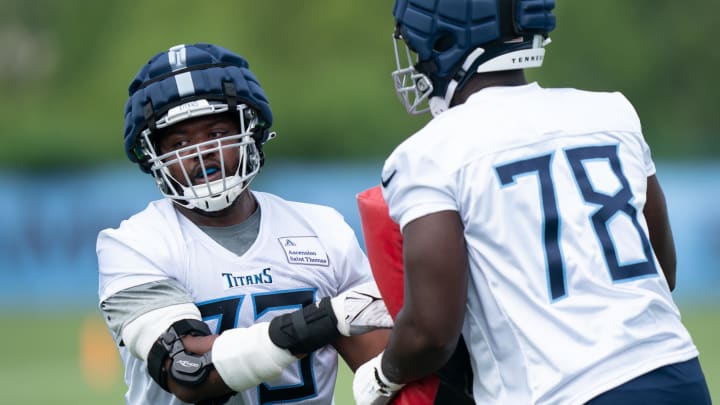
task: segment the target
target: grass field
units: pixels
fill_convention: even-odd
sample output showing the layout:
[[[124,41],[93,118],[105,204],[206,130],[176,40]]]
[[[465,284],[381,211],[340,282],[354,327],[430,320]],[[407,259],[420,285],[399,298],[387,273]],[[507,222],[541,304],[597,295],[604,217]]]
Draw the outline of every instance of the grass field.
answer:
[[[0,338],[0,351],[2,367],[0,371],[0,403],[7,405],[88,405],[123,404],[124,387],[120,361],[109,336],[98,314],[75,314],[29,315],[22,316],[0,315],[0,320],[3,326]],[[720,394],[720,308],[681,307],[684,322],[689,329],[701,353],[700,357],[706,377],[710,386],[711,396],[717,400]],[[344,366],[339,373],[336,401],[338,405],[352,404],[351,373]]]

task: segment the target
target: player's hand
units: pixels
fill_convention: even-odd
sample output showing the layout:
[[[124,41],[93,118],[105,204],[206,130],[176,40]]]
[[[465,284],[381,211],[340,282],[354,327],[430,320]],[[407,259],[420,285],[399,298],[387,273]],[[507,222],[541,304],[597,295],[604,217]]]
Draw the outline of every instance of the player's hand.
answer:
[[[404,385],[390,382],[384,375],[381,368],[381,362],[383,353],[380,354],[362,365],[356,370],[353,381],[353,394],[357,405],[384,405],[389,403],[397,393]]]
[[[331,304],[335,315],[337,319],[337,327],[339,332],[345,336],[350,336],[362,334],[380,328],[392,328],[393,322],[389,314],[375,282],[371,281],[360,285],[349,290],[331,299]]]

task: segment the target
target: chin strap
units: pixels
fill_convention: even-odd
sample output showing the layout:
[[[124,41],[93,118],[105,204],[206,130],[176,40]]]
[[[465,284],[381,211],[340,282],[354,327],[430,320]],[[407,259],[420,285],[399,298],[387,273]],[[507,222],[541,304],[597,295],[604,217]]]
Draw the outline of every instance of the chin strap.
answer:
[[[469,74],[475,64],[479,62],[479,58],[485,53],[485,48],[477,48],[467,56],[461,67],[448,84],[444,97],[436,96],[430,98],[429,105],[431,114],[435,117],[448,110],[451,102],[457,90],[464,85],[472,74]]]
[[[435,96],[430,98],[429,103],[430,112],[434,118],[438,116],[449,109],[449,105],[447,101],[441,97]]]

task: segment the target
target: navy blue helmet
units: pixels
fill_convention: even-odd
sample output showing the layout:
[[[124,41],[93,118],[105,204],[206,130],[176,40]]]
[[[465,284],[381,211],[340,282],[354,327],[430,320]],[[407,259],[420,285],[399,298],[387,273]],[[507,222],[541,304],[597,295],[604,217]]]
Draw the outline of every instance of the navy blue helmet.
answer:
[[[447,109],[456,91],[462,87],[473,73],[530,68],[541,66],[544,55],[544,47],[549,41],[548,35],[555,27],[554,0],[396,0],[393,12],[396,23],[394,36],[397,69],[392,73],[397,93],[409,113],[418,114],[429,110],[436,115]]]
[[[202,43],[188,45],[177,45],[152,57],[138,72],[129,87],[129,98],[125,106],[124,135],[125,152],[130,160],[139,164],[142,170],[152,174],[163,194],[184,206],[209,211],[217,211],[230,205],[257,173],[263,161],[261,146],[275,134],[268,131],[272,123],[272,113],[267,98],[244,58],[220,46]],[[162,129],[194,117],[237,111],[240,130],[232,139],[225,137],[223,142],[211,141],[211,145],[196,145],[180,154],[176,151],[159,156],[156,146],[158,135]],[[174,178],[169,170],[172,165],[182,166],[182,162],[191,158],[202,159],[211,151],[218,152],[228,147],[237,148],[240,154],[240,167],[221,167],[207,171],[222,170],[222,176],[220,180],[193,185],[187,172],[180,178]]]

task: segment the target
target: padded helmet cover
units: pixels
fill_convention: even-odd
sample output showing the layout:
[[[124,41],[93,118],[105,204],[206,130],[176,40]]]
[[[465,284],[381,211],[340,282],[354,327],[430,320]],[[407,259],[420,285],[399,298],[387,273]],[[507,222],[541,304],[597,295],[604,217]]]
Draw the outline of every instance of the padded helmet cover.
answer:
[[[226,103],[231,106],[245,104],[257,111],[259,121],[258,130],[254,137],[257,144],[262,145],[268,138],[268,130],[272,123],[272,113],[267,98],[254,74],[250,71],[248,62],[240,56],[222,47],[212,44],[199,43],[191,45],[178,45],[155,55],[140,69],[128,88],[129,98],[125,104],[124,125],[124,140],[125,152],[131,161],[139,163],[144,172],[149,170],[142,162],[147,159],[140,147],[139,136],[142,131],[149,128],[153,130],[156,122],[173,107],[198,99]]]
[[[393,13],[397,24],[397,30],[411,50],[418,54],[416,69],[430,78],[434,86],[433,96],[443,96],[449,82],[471,52],[480,47],[485,48],[485,53],[473,65],[477,66],[497,55],[514,51],[523,46],[530,47],[533,35],[540,34],[546,37],[555,27],[555,16],[551,13],[555,6],[555,0],[396,0]],[[523,45],[506,42],[519,37],[523,38]]]

